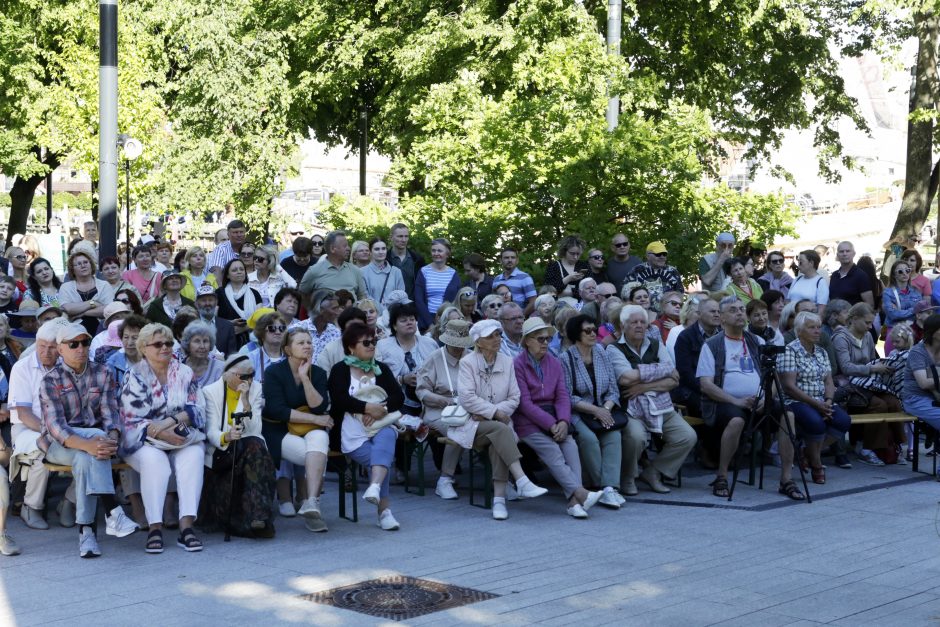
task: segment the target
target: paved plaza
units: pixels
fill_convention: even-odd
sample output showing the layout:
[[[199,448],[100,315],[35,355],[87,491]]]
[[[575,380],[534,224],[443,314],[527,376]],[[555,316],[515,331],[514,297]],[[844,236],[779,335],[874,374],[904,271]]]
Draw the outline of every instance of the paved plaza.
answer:
[[[711,496],[706,485],[713,477],[690,462],[686,466],[682,488],[663,498],[645,490],[618,512],[596,507],[587,522],[569,518],[557,488],[539,500],[509,503],[510,520],[496,523],[485,510],[469,506],[464,489],[458,501],[444,502],[432,494],[416,497],[393,487],[393,509],[403,529],[386,533],[376,527],[373,507],[363,504],[357,524],[337,518],[335,475],[331,475],[324,498],[330,531],[316,536],[304,530],[300,519],[277,519],[277,538],[270,541],[233,540],[223,544],[221,534],[206,534],[204,553],[187,555],[168,540],[164,555],[144,554],[145,534],[102,539],[103,558],[82,561],[77,554],[77,530],[54,527],[45,532],[27,530],[17,518],[9,525],[24,554],[0,560],[0,625],[30,625],[325,625],[656,625],[938,625],[940,617],[940,485],[927,475],[912,473],[909,466],[871,468],[857,463],[852,471],[830,467],[827,486],[814,486],[815,503],[792,503],[776,493],[777,468],[768,467],[764,491],[741,484],[731,504]],[[497,598],[397,623],[300,599],[302,595],[388,575],[408,575],[498,594]]]

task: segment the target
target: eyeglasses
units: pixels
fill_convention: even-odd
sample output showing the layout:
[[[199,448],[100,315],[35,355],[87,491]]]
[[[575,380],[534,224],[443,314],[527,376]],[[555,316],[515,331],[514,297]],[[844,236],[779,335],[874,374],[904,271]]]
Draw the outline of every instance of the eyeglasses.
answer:
[[[663,258],[667,257],[668,253],[667,252],[664,252],[660,253],[654,253],[652,254],[656,257]]]
[[[373,339],[364,339],[359,342],[363,347],[369,347],[374,346],[377,344],[377,340]]]
[[[254,371],[250,371],[252,372],[245,373],[241,373],[237,375],[240,380],[245,381],[249,381],[253,379],[255,375]]]
[[[612,297],[615,294],[609,293],[597,293],[595,298],[600,298],[604,299]]]
[[[159,349],[170,349],[174,346],[172,341],[164,341],[160,342],[155,342],[146,345],[152,347]]]
[[[783,264],[785,259],[781,258],[775,258],[768,260],[769,265],[770,264],[775,264],[773,265],[779,264]]]
[[[90,338],[86,338],[81,340],[75,340],[67,342],[62,342],[71,349],[76,349],[80,346],[86,348],[90,346],[92,340]]]
[[[262,263],[267,262],[267,257],[263,256],[255,256],[254,259],[257,263]]]
[[[538,335],[540,336],[536,336],[532,339],[536,340],[539,344],[546,344],[550,341],[551,337],[552,336],[544,335]]]
[[[488,306],[488,308],[498,309],[499,308],[502,306],[502,303],[498,302],[493,302],[495,303],[490,303]]]
[[[586,327],[582,328],[582,334],[593,335],[597,334],[597,328],[592,326],[590,327]]]
[[[286,330],[286,325],[267,325],[267,331],[273,333],[280,333]]]
[[[666,302],[666,304],[672,306],[681,307],[682,303],[678,301],[672,300]]]
[[[603,256],[601,255],[592,255],[588,258],[595,260],[603,260]]]
[[[27,260],[27,256],[24,254],[22,255],[16,255],[11,258],[21,261],[23,261]]]
[[[312,243],[313,246],[321,246],[321,248],[324,244],[324,242],[322,241],[313,240]]]
[[[521,316],[516,316],[504,318],[501,319],[504,321],[520,321],[524,320],[524,317],[520,315]]]
[[[612,244],[617,248],[622,248],[627,247],[631,244],[628,242],[620,242]]]

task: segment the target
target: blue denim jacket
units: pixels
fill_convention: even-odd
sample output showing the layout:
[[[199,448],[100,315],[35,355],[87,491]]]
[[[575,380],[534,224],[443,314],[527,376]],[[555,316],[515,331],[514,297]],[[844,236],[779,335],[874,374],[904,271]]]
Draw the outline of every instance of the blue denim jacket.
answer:
[[[893,326],[902,321],[913,321],[914,317],[914,307],[923,297],[921,293],[917,288],[910,286],[907,291],[900,290],[894,287],[887,288],[883,293],[883,306],[886,318],[886,322],[888,326]]]

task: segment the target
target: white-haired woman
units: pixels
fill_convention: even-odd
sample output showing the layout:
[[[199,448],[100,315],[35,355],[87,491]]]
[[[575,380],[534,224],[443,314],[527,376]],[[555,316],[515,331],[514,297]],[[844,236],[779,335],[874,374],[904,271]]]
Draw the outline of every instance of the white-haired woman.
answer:
[[[143,357],[126,376],[121,398],[121,414],[124,426],[121,455],[140,475],[143,501],[150,530],[145,549],[147,553],[160,553],[164,550],[162,534],[164,503],[171,474],[175,475],[179,502],[179,534],[177,545],[189,552],[200,551],[204,548],[193,532],[193,526],[198,510],[203,481],[204,451],[204,421],[192,370],[172,357],[174,339],[170,328],[153,322],[139,331],[137,349]]]
[[[254,253],[255,270],[248,275],[248,283],[250,287],[255,289],[261,295],[263,307],[274,307],[275,297],[283,287],[296,288],[296,281],[285,271],[279,266],[276,248],[272,245],[265,245],[257,248]]]
[[[778,357],[778,370],[784,390],[784,402],[788,410],[792,412],[806,444],[805,450],[814,483],[825,484],[826,474],[820,458],[821,449],[835,441],[843,439],[851,424],[851,419],[844,409],[833,403],[835,389],[829,357],[824,349],[818,346],[822,329],[820,315],[805,311],[796,315],[794,326],[797,338],[787,345],[785,353]]]

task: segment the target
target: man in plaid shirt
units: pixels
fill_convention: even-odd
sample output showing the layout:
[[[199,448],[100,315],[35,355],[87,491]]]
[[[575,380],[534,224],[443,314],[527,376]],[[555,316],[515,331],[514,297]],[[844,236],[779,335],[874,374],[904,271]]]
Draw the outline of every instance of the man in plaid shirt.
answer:
[[[37,443],[50,463],[71,466],[75,483],[76,499],[76,519],[80,533],[80,554],[83,559],[100,556],[95,529],[97,497],[101,497],[113,516],[115,507],[111,460],[117,454],[120,437],[119,416],[119,389],[106,366],[88,360],[91,338],[82,324],[70,323],[61,326],[56,336],[61,362],[43,378],[40,393],[42,409],[42,431]]]

